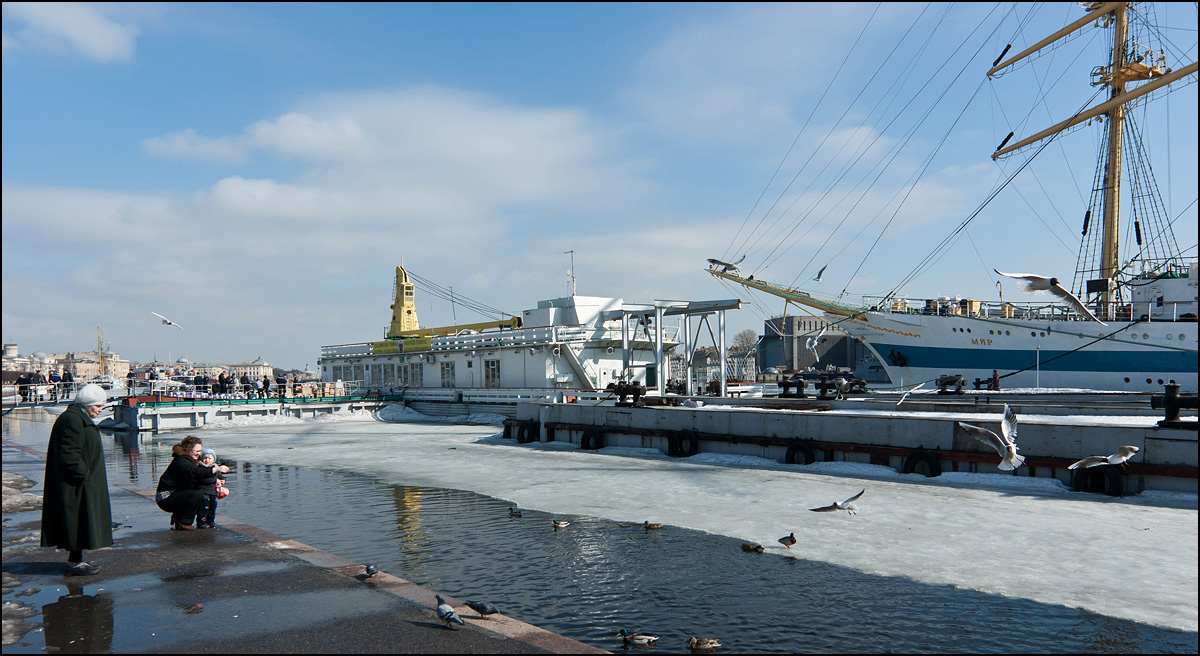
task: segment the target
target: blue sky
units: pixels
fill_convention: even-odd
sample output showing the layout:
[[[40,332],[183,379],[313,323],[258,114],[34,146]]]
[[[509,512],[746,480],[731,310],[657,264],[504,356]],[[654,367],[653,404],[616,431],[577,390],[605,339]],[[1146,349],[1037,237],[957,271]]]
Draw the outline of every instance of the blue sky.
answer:
[[[1082,14],[1076,5],[756,4],[46,4],[3,4],[3,338],[27,352],[88,350],[99,324],[114,349],[132,360],[183,356],[207,362],[262,358],[282,367],[314,366],[322,345],[379,339],[388,321],[393,268],[398,265],[485,304],[515,313],[567,292],[568,250],[574,250],[579,292],[629,300],[730,298],[736,293],[703,272],[705,258],[747,254],[746,272],[826,296],[887,293],[1026,156],[995,163],[988,156],[1010,129],[1024,136],[1071,115],[1093,92],[1087,73],[1106,57],[1093,29],[1014,72],[988,82],[983,74],[1009,40],[1017,50]],[[904,285],[900,295],[995,298],[995,268],[1070,277],[1093,166],[1096,132],[1077,130],[1053,144],[981,214],[936,268]],[[1196,252],[1196,88],[1193,83],[1147,109],[1147,143],[1180,245]],[[1196,58],[1196,6],[1176,3],[1143,9],[1169,25],[1168,66]],[[730,334],[782,312],[782,302],[758,296],[730,318]],[[418,292],[423,325],[450,324],[452,308]],[[151,311],[176,319],[187,331],[160,326]],[[945,139],[915,187],[913,174]],[[808,280],[824,264],[831,264],[820,286]],[[896,217],[867,257],[885,222]]]

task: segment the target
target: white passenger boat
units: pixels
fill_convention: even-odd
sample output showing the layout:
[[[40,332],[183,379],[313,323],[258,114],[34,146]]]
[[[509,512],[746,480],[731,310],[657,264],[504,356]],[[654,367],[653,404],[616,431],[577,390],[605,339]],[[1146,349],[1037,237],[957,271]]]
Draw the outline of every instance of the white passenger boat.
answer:
[[[541,400],[560,402],[614,398],[609,388],[619,382],[638,383],[656,394],[666,379],[664,368],[670,354],[681,345],[680,325],[668,325],[664,317],[719,312],[737,307],[737,301],[686,302],[662,301],[651,304],[628,304],[618,298],[573,295],[540,301],[535,308],[525,310],[519,315],[476,324],[420,329],[417,324],[414,285],[407,270],[397,266],[392,321],[384,340],[322,347],[318,363],[321,380],[350,382],[365,392],[392,395],[425,414],[462,414],[474,412],[514,413],[517,402]]]

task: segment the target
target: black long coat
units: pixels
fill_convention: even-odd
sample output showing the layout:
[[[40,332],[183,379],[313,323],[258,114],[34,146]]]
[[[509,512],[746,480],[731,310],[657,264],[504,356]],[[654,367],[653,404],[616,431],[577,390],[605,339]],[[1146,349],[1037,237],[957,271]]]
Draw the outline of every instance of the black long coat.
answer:
[[[93,421],[79,405],[73,404],[55,420],[47,449],[41,529],[41,546],[74,550],[102,548],[113,544],[110,502],[102,444],[99,432]]]

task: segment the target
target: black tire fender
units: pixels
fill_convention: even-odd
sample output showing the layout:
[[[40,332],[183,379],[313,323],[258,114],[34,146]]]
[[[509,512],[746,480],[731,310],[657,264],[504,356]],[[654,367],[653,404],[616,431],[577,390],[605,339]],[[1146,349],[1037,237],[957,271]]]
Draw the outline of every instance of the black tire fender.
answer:
[[[1109,496],[1118,497],[1122,496],[1124,491],[1124,484],[1123,475],[1116,465],[1105,464],[1073,471],[1072,487],[1075,491],[1095,493],[1103,493]]]
[[[522,423],[517,434],[517,442],[523,444],[537,441],[540,425],[536,420],[530,420]]]
[[[689,430],[684,430],[672,434],[669,439],[669,451],[668,455],[674,457],[690,457],[696,455],[699,450],[699,438],[695,431]]]
[[[916,448],[908,455],[903,464],[902,473],[919,473],[929,477],[934,477],[939,476],[942,472],[942,468],[938,458],[933,452],[920,448]]]
[[[784,460],[785,464],[797,464],[808,465],[816,462],[815,451],[812,446],[808,441],[794,441],[788,446]]]
[[[597,450],[605,447],[605,434],[601,431],[597,429],[589,429],[584,432],[581,438],[580,447],[586,450]]]

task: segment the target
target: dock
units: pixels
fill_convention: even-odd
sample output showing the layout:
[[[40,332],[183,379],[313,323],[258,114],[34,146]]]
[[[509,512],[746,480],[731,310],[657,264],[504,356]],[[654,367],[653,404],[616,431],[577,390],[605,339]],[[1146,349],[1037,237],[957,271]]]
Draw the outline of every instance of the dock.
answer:
[[[1075,490],[1121,496],[1149,489],[1197,493],[1197,433],[1193,419],[1188,427],[1159,426],[1163,413],[1135,396],[1057,395],[1002,396],[981,394],[973,397],[934,397],[919,401],[906,401],[903,409],[896,409],[896,399],[854,399],[834,402],[809,399],[707,399],[708,406],[695,408],[654,405],[566,403],[520,403],[514,418],[505,422],[505,434],[520,441],[565,441],[589,450],[612,446],[657,449],[672,457],[688,457],[703,452],[751,456],[796,465],[838,460],[883,465],[901,472],[938,476],[944,471],[998,473],[999,455],[968,435],[957,423],[961,421],[996,430],[1006,402],[1019,416],[1018,449],[1026,462],[1011,475],[1055,478]],[[1136,457],[1121,465],[1104,465],[1076,471],[1066,468],[1085,456],[1110,454],[1125,444],[1139,447]]]

